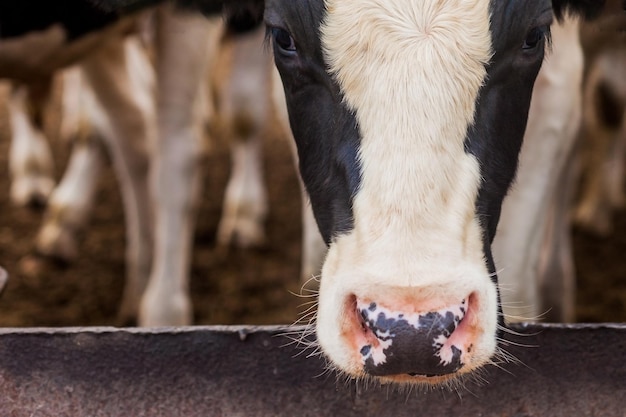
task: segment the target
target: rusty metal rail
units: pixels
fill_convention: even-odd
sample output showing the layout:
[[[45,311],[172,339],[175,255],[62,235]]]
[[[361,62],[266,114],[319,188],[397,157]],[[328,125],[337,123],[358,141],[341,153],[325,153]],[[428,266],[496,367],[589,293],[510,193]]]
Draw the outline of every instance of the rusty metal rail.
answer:
[[[505,348],[521,362],[488,367],[477,381],[468,381],[458,389],[404,390],[356,383],[324,371],[324,361],[301,347],[285,344],[290,341],[283,335],[288,329],[279,327],[196,327],[152,330],[101,328],[53,329],[0,329],[0,416],[14,417],[111,416],[137,417],[210,416],[449,416],[626,416],[626,325],[562,325],[519,326],[514,329],[525,335],[514,340],[527,346],[510,345]]]

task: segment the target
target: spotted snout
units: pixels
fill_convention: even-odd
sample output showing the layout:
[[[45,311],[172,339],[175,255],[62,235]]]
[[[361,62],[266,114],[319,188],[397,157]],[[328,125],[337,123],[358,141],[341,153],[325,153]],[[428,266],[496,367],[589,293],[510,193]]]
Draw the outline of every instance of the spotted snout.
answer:
[[[403,285],[387,285],[382,279],[352,280],[349,274],[328,274],[321,282],[316,328],[317,339],[323,352],[336,369],[354,378],[371,378],[382,383],[394,383],[432,386],[446,384],[473,374],[478,369],[492,362],[496,350],[497,312],[498,304],[496,287],[487,274],[473,271],[471,266],[463,265],[463,270],[472,272],[459,279],[456,269],[444,270],[437,275],[424,273],[419,285],[396,278],[395,282]],[[391,276],[399,275],[391,271]]]
[[[403,374],[426,376],[439,376],[456,372],[463,366],[462,355],[464,347],[451,341],[451,337],[465,316],[467,309],[467,301],[463,300],[457,305],[432,312],[408,314],[388,309],[374,302],[366,303],[358,300],[357,309],[365,337],[360,350],[365,370],[369,375],[380,376]]]

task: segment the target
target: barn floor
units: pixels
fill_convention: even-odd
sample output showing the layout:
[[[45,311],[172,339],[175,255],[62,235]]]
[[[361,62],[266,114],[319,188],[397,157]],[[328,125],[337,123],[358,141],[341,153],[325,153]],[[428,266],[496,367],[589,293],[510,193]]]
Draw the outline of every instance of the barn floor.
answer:
[[[220,206],[229,168],[229,156],[226,142],[218,139],[214,141],[211,154],[204,165],[205,182],[196,231],[191,279],[196,324],[263,324],[294,323],[304,301],[292,294],[299,292],[298,276],[300,251],[300,201],[298,184],[287,144],[277,129],[267,133],[265,144],[266,183],[269,187],[270,215],[267,224],[268,244],[262,249],[245,251],[216,249],[214,237],[220,212]],[[91,326],[116,325],[116,311],[120,300],[124,275],[124,238],[123,217],[115,177],[109,168],[101,182],[97,206],[80,250],[80,257],[73,265],[36,264],[31,256],[32,242],[40,222],[41,211],[12,207],[8,201],[9,185],[7,168],[8,140],[5,118],[0,115],[0,263],[10,274],[9,284],[0,299],[0,326]],[[575,233],[576,264],[578,271],[578,318],[580,322],[626,321],[626,212],[616,218],[616,232],[613,237],[601,240]],[[67,156],[67,147],[56,143],[57,172],[59,176]],[[52,120],[50,130],[56,129]]]
[[[300,191],[287,142],[280,137],[280,132],[268,132],[265,146],[266,182],[269,186],[270,216],[267,222],[267,246],[254,250],[216,248],[215,237],[230,162],[228,143],[217,138],[212,143],[212,150],[204,165],[205,180],[195,237],[191,276],[195,321],[199,324],[229,324],[238,323],[261,324],[294,323],[302,301],[291,293],[299,293],[300,223]],[[51,263],[41,264],[33,261],[32,250],[42,211],[13,207],[9,200],[9,184],[7,160],[9,145],[6,118],[0,115],[0,264],[10,275],[9,283],[0,299],[0,326],[40,326],[115,325],[124,279],[124,227],[120,196],[113,170],[108,167],[101,181],[94,213],[80,249],[80,259],[68,266]],[[68,146],[55,142],[56,173],[60,176],[67,160]],[[53,115],[47,123],[50,138],[57,131]]]

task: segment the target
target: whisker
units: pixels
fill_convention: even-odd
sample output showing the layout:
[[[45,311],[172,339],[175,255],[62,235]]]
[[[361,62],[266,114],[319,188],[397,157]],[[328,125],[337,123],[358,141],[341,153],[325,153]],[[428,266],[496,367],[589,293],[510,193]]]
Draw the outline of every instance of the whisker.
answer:
[[[504,271],[507,268],[501,268],[492,273],[489,273],[489,278],[493,278],[497,277],[497,275]]]
[[[514,355],[506,350],[500,347],[496,353],[494,358],[504,362],[498,362],[501,363],[509,363],[517,365],[519,365],[527,367],[524,363],[523,361],[522,361]]]
[[[314,286],[319,288],[319,284],[321,281],[321,275],[313,275],[313,276],[303,283],[300,289],[301,293],[304,291],[311,293],[317,294],[319,291],[315,289],[313,289],[308,285],[312,282],[316,282],[318,284]]]
[[[540,347],[539,345],[523,344],[525,343],[516,342],[502,338],[497,337],[499,338],[496,338],[497,341],[504,345],[508,345],[515,346],[523,348],[536,348]]]
[[[504,368],[500,363],[496,362],[490,362],[490,365],[495,367],[500,370],[510,375],[510,376],[514,376],[516,375],[512,372]]]
[[[500,325],[497,325],[497,329],[503,332],[514,336],[525,337],[531,337],[536,336],[542,332],[540,331],[539,331],[531,333],[521,333],[516,331],[509,327]]]
[[[304,316],[308,315],[312,312],[317,312],[317,308],[318,304],[317,300],[305,303],[299,306],[304,310],[301,310],[297,315]]]
[[[548,309],[548,310],[535,316],[531,316],[515,315],[511,314],[503,313],[504,318],[509,320],[521,322],[533,322],[542,321],[545,317],[550,311],[550,309]],[[531,307],[524,307],[522,308],[528,308],[529,309]],[[520,310],[522,307],[519,308]]]
[[[311,323],[311,319],[314,319],[318,311],[314,308],[310,308],[312,309],[309,309],[305,312],[298,318],[294,324],[301,324],[299,323],[309,324]]]
[[[293,292],[295,291],[288,290],[289,294],[290,294],[299,298],[313,298],[317,296],[318,295],[318,291],[300,288],[300,293]],[[310,294],[303,294],[304,289],[305,290],[311,292]]]

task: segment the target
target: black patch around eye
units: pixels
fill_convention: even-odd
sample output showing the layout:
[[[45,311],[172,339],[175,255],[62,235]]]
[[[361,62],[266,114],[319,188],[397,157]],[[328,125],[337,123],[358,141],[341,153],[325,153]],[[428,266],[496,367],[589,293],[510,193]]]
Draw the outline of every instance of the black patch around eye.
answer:
[[[535,27],[528,33],[526,38],[523,44],[522,49],[527,50],[532,50],[536,48],[542,43],[546,36],[546,28],[542,27]]]
[[[285,30],[281,28],[273,27],[275,28],[271,28],[271,34],[274,40],[277,50],[281,53],[288,56],[294,55],[297,51],[296,45],[294,40],[290,33]]]

